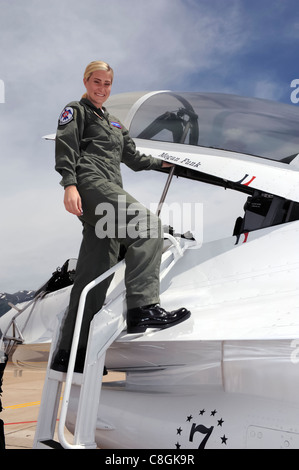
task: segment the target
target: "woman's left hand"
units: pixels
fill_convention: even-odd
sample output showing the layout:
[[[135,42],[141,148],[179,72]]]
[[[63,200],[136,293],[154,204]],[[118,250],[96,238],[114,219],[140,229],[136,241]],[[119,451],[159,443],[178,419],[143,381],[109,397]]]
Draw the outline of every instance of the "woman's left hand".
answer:
[[[162,164],[162,168],[171,167],[175,166],[171,163],[169,163],[165,161],[163,161]]]

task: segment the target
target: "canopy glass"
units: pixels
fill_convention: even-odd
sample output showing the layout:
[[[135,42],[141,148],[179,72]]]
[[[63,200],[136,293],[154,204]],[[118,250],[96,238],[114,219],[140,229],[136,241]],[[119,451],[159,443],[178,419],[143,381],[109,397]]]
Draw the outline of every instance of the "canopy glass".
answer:
[[[159,141],[181,143],[203,147],[222,149],[229,151],[238,152],[287,163],[291,162],[299,152],[299,110],[296,106],[272,101],[226,94],[185,92],[180,93],[170,92],[157,92],[150,95],[147,99],[143,100],[137,109],[130,123],[130,135],[135,138],[141,138]]]

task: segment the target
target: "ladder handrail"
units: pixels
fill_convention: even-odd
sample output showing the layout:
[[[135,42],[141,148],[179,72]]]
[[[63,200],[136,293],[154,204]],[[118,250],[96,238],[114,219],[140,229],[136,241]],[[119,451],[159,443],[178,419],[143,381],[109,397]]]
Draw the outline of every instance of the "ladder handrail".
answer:
[[[121,261],[107,271],[85,286],[81,293],[77,314],[71,349],[67,372],[66,375],[65,386],[62,401],[58,429],[58,433],[60,442],[65,448],[80,449],[84,448],[84,445],[70,445],[66,440],[64,436],[64,430],[72,382],[78,346],[82,323],[86,298],[88,293],[92,289],[108,277],[116,272],[125,262],[124,260]]]

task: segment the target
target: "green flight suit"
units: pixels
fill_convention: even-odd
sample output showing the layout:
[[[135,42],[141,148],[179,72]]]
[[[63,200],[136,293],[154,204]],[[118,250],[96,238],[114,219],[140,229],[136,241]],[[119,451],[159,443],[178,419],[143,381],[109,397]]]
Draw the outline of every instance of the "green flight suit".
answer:
[[[103,112],[95,107],[88,99],[82,98],[80,102],[71,102],[61,113],[57,130],[55,155],[56,159],[55,169],[62,175],[62,186],[76,185],[82,200],[83,214],[80,218],[83,224],[83,238],[78,259],[75,279],[68,309],[66,313],[60,335],[59,349],[70,350],[80,294],[87,284],[117,263],[120,243],[126,248],[125,256],[126,266],[125,277],[127,309],[159,303],[159,275],[163,241],[160,219],[139,203],[123,189],[120,168],[121,161],[135,171],[156,169],[161,168],[161,161],[150,156],[139,153],[127,131],[117,118],[110,116],[104,107]],[[91,318],[101,309],[112,277],[90,291],[87,297],[78,349],[85,350]],[[102,209],[106,207],[111,208],[109,217]],[[127,209],[136,208],[135,213]],[[133,227],[138,229],[137,237]],[[138,214],[138,224],[134,223]],[[131,225],[131,230],[126,230]]]

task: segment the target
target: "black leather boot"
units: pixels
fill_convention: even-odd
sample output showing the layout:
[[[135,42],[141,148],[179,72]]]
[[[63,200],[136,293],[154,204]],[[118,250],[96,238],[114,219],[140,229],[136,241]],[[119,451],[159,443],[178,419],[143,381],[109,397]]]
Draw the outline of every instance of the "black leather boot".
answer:
[[[51,365],[51,369],[53,369],[60,372],[67,372],[70,355],[70,351],[65,350],[61,349],[63,350],[59,350],[55,353],[54,358]],[[85,350],[83,350],[79,349],[77,353],[74,371],[78,373],[83,373],[85,358]]]
[[[62,349],[63,350],[58,350],[54,355],[51,366],[51,369],[61,372],[67,372],[68,364],[69,362],[70,352]]]
[[[144,332],[148,328],[154,328],[165,329],[180,323],[190,317],[191,312],[185,308],[182,308],[169,312],[166,311],[157,304],[156,305],[152,305],[130,309],[128,310],[127,315],[127,333],[137,333]]]

